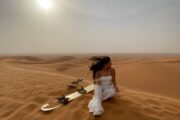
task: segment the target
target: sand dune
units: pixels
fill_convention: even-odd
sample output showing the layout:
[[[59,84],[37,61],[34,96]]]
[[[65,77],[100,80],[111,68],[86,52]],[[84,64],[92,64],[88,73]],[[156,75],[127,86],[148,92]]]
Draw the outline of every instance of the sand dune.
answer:
[[[115,56],[112,58],[113,66],[116,70],[118,84],[120,87],[120,92],[118,96],[103,102],[103,105],[105,109],[105,113],[101,116],[97,118],[93,117],[88,111],[87,105],[91,98],[92,98],[93,92],[78,98],[67,105],[57,109],[51,112],[45,113],[40,110],[41,105],[52,99],[56,99],[57,96],[70,93],[76,90],[73,88],[68,88],[66,84],[79,77],[86,77],[88,80],[81,84],[85,86],[92,83],[90,71],[88,72],[89,61],[84,57],[80,57],[66,56],[62,57],[46,58],[26,56],[19,56],[17,57],[0,58],[0,107],[1,105],[0,114],[0,120],[57,120],[61,119],[72,120],[92,120],[96,119],[103,120],[110,120],[108,119],[121,120],[179,120],[180,116],[180,97],[178,93],[180,93],[179,80],[180,62],[179,64],[180,57],[142,57],[144,56],[132,57],[128,56],[124,57]]]
[[[12,57],[8,57],[11,59],[8,59],[12,61],[11,62],[19,63],[24,64],[48,64],[52,63],[52,64],[60,62],[68,61],[72,59],[74,59],[74,57],[72,56],[55,57],[49,58],[32,57],[33,56],[14,56]]]
[[[154,63],[180,63],[180,59],[168,59],[164,60],[154,61],[151,62]]]

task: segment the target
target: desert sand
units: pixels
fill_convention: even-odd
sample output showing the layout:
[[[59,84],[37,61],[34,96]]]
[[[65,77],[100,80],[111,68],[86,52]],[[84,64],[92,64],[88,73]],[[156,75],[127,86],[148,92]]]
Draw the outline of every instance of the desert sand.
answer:
[[[91,56],[88,55],[82,56],[73,55],[73,56],[49,56],[44,57],[40,56],[21,56],[1,57],[0,60],[0,120],[92,120],[96,119],[101,120],[171,120],[180,120],[180,114],[180,56],[176,55],[110,55],[112,59],[112,65],[116,70],[116,81],[120,88],[119,94],[114,98],[104,101],[103,104],[105,112],[102,116],[97,117],[93,117],[91,113],[88,112],[88,108],[87,106],[93,95],[93,92],[82,96],[69,103],[69,104],[56,109],[51,112],[43,112],[39,109],[42,105],[53,99],[55,99],[59,96],[69,94],[77,89],[67,87],[66,84],[69,83],[75,79],[82,77],[87,79],[82,83],[83,87],[92,83],[92,76],[89,70],[90,62],[87,58]]]

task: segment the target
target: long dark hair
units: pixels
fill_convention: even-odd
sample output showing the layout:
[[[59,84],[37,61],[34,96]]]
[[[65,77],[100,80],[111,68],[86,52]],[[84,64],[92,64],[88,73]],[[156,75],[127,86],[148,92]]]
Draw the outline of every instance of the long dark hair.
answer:
[[[92,61],[92,65],[90,67],[90,71],[94,72],[93,73],[93,79],[95,79],[96,72],[102,70],[105,64],[109,63],[111,60],[109,56],[102,56],[96,57],[98,56],[94,56],[89,59]]]

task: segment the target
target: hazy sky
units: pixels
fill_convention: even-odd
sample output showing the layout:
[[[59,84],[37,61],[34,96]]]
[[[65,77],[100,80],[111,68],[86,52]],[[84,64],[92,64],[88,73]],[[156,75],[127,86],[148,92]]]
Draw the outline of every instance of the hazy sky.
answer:
[[[48,10],[41,7],[38,0],[0,0],[0,54],[9,54],[44,53],[106,53],[180,53],[180,0],[52,0],[52,5]]]

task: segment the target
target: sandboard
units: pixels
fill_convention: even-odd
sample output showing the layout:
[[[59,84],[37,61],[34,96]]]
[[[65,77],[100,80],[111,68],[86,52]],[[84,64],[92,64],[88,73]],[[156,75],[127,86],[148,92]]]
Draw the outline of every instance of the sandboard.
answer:
[[[47,111],[51,111],[59,107],[69,103],[70,102],[75,99],[83,95],[84,94],[86,94],[94,90],[94,84],[91,84],[84,88],[79,89],[81,90],[77,90],[77,91],[72,93],[68,95],[59,97],[58,99],[50,102],[46,104],[42,105],[41,110],[47,112]]]
[[[68,84],[66,85],[70,87],[76,87],[80,85],[78,84],[82,82],[86,79],[82,78],[78,78],[80,79],[75,80]]]

